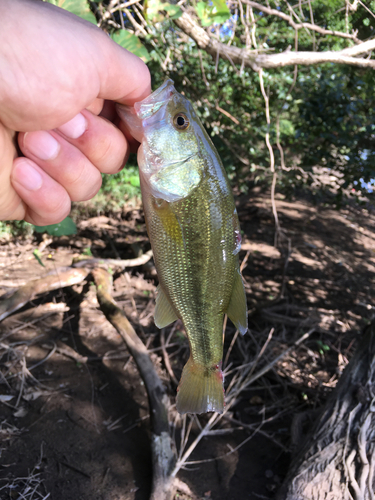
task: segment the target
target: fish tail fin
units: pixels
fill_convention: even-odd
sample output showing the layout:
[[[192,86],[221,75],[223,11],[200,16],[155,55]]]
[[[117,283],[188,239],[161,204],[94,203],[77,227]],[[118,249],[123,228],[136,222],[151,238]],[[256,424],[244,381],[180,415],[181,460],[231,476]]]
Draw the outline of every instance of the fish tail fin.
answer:
[[[222,413],[224,409],[224,400],[223,377],[221,369],[221,364],[210,368],[204,366],[194,362],[192,358],[190,357],[184,368],[178,388],[177,399],[176,404],[177,410],[180,414],[191,413],[202,413],[214,411]]]

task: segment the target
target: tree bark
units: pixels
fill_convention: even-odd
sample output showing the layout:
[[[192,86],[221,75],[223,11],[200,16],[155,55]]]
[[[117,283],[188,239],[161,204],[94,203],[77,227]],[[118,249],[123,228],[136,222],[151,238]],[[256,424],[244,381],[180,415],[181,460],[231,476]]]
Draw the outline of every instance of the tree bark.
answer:
[[[375,490],[375,321],[365,329],[356,352],[344,372],[336,388],[327,402],[324,409],[291,466],[285,481],[276,499],[279,500],[375,500]]]

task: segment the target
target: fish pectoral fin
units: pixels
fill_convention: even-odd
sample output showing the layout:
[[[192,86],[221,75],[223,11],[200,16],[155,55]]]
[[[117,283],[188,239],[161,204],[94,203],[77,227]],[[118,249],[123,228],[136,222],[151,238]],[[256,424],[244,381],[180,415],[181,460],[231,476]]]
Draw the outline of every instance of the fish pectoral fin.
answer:
[[[230,301],[226,312],[229,318],[242,335],[246,333],[248,328],[247,317],[247,306],[246,295],[244,286],[242,278],[240,272],[237,270],[235,274],[235,278]]]
[[[178,318],[169,301],[160,286],[157,287],[156,306],[155,305],[154,321],[156,326],[161,329],[167,326],[178,319]]]

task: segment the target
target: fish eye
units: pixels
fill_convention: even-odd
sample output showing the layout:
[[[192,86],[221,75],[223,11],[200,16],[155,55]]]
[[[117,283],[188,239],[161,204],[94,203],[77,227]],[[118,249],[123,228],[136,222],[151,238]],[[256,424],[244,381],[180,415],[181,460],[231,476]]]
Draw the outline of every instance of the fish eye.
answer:
[[[178,113],[174,116],[173,120],[173,124],[176,129],[181,130],[185,130],[189,127],[190,123],[188,118],[186,114],[182,113]]]

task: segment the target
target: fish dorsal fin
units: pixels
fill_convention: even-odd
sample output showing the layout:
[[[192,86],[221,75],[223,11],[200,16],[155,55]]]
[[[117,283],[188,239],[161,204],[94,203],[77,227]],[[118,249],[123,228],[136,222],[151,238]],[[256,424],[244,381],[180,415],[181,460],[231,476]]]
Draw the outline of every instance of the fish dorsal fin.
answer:
[[[167,326],[178,319],[178,318],[169,301],[165,295],[159,284],[157,288],[156,305],[155,307],[154,320],[156,326],[161,329]]]
[[[242,278],[240,273],[237,269],[235,273],[235,278],[230,301],[226,312],[229,318],[242,335],[246,333],[248,328],[247,317],[247,306],[245,290]]]

